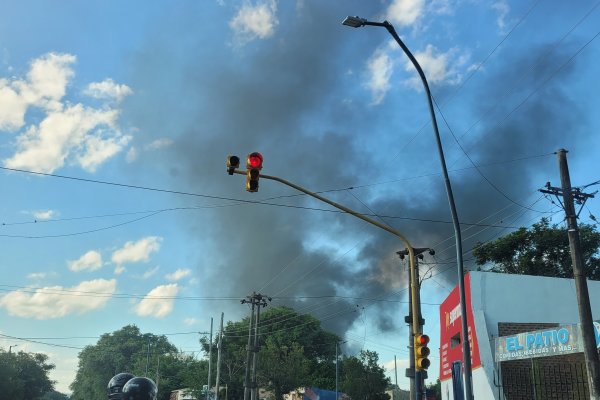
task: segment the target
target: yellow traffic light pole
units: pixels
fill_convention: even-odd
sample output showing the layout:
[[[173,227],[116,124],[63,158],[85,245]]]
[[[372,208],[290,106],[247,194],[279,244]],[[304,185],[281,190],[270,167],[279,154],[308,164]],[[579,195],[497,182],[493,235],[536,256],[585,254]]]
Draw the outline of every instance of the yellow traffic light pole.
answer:
[[[392,228],[376,221],[347,207],[328,199],[300,186],[281,178],[275,176],[260,174],[260,179],[274,180],[308,195],[367,222],[394,235],[404,242],[409,254],[409,266],[411,273],[410,292],[412,300],[412,321],[414,338],[422,333],[422,327],[420,323],[420,316],[418,311],[420,308],[420,293],[418,283],[419,278],[416,273],[416,264],[414,251],[413,247],[408,240],[403,234]],[[417,367],[416,358],[416,351],[415,354],[415,372],[423,370]],[[415,388],[419,387],[418,380],[415,375]],[[417,389],[417,399],[420,399],[420,392],[422,389]],[[244,175],[247,173],[235,170],[234,173]]]

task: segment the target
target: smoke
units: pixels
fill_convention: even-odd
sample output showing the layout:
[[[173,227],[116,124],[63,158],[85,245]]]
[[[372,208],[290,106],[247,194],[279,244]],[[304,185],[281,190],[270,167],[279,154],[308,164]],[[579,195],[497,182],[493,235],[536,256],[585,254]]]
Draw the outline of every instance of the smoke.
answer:
[[[426,115],[423,93],[406,92],[406,126],[388,126],[393,109],[372,107],[355,99],[361,84],[361,71],[370,52],[387,39],[385,31],[355,32],[339,24],[346,11],[325,2],[301,2],[296,5],[281,5],[277,35],[262,42],[253,42],[242,48],[231,45],[231,37],[209,40],[218,28],[216,21],[203,21],[201,30],[197,19],[175,15],[165,17],[165,24],[149,35],[148,46],[136,54],[132,87],[149,89],[129,102],[129,114],[147,142],[167,135],[175,141],[164,160],[140,157],[138,169],[169,177],[175,187],[185,186],[189,191],[245,200],[264,200],[272,205],[207,200],[202,202],[176,198],[181,205],[226,205],[188,216],[182,227],[199,250],[195,268],[206,296],[245,296],[256,290],[274,297],[273,304],[285,304],[321,318],[325,327],[343,335],[365,311],[382,330],[399,329],[406,306],[372,299],[406,299],[407,275],[396,253],[406,247],[396,237],[345,214],[306,209],[333,209],[306,196],[280,197],[298,194],[285,186],[262,178],[258,194],[246,194],[243,176],[225,174],[225,156],[236,153],[241,159],[254,150],[264,154],[264,174],[277,175],[316,191],[347,188],[398,177],[397,183],[329,192],[324,195],[367,214],[408,217],[378,219],[404,233],[415,247],[435,247],[440,264],[432,271],[451,285],[455,285],[454,242],[447,199],[440,175],[412,180],[399,179],[441,170],[429,125],[409,147],[402,147],[419,128],[408,114],[416,110]],[[576,103],[566,95],[564,85],[577,69],[574,63],[561,70],[556,78],[544,83],[555,65],[535,63],[536,56],[548,50],[543,47],[526,49],[489,67],[459,106],[470,110],[466,119],[482,121],[461,140],[476,165],[555,151],[568,131],[577,137],[581,114]],[[502,208],[507,210],[484,223],[508,225],[510,212],[520,209],[506,197],[518,202],[530,201],[535,188],[544,185],[538,171],[547,164],[547,157],[508,164],[501,168],[481,167],[481,171],[497,188],[492,188],[474,168],[450,174],[461,221],[472,224]],[[465,226],[464,249],[507,230]],[[439,119],[449,162],[453,168],[470,167]],[[345,9],[376,16],[377,10],[354,1]],[[544,86],[506,120],[501,120],[534,88]],[[220,305],[229,316],[246,313],[239,305]],[[443,111],[451,124],[453,120],[452,105]],[[519,82],[516,90],[505,95],[510,82]],[[231,10],[223,7],[223,22]],[[459,137],[466,130],[461,127],[455,132]],[[520,78],[531,67],[535,72]]]

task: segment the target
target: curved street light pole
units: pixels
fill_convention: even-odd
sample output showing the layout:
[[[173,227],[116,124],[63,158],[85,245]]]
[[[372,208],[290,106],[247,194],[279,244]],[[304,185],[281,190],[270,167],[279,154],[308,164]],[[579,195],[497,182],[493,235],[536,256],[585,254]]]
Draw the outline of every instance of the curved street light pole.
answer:
[[[472,372],[471,367],[471,355],[468,330],[465,289],[464,284],[464,275],[462,241],[460,226],[443,150],[436,118],[431,93],[424,72],[415,57],[399,37],[394,28],[388,21],[380,22],[372,22],[360,17],[354,17],[348,16],[343,22],[344,25],[356,28],[364,26],[376,26],[385,27],[411,61],[420,76],[424,89],[426,93],[440,161],[442,168],[446,190],[452,218],[455,234],[457,262],[459,289],[461,316],[462,338],[462,347],[464,360],[465,376],[465,388],[466,400],[473,400]]]

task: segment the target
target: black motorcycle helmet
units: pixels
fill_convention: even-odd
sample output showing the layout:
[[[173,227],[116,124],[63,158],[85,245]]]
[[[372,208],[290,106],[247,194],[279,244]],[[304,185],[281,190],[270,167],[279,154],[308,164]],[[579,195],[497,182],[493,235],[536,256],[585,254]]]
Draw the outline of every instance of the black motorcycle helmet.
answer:
[[[133,374],[127,373],[119,373],[112,378],[109,382],[107,387],[108,395],[108,400],[121,400],[122,398],[121,394],[123,388],[127,382],[131,379],[135,377]]]
[[[125,385],[122,390],[122,400],[156,400],[157,396],[157,388],[155,383],[151,379],[144,377],[136,377],[129,380]]]

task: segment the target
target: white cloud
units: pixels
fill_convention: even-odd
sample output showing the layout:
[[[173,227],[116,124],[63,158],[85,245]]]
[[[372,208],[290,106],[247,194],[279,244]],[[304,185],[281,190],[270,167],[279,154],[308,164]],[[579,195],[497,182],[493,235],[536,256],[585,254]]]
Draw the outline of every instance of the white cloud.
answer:
[[[96,168],[105,161],[121,151],[127,144],[131,138],[130,136],[110,137],[104,138],[100,134],[96,135],[88,135],[83,144],[83,153],[77,156],[77,160],[83,169],[91,172],[95,172]]]
[[[155,140],[146,146],[145,147],[146,150],[156,150],[164,148],[171,146],[174,142],[170,139],[166,138],[163,138]]]
[[[133,162],[137,159],[138,155],[137,149],[135,147],[131,147],[127,152],[125,158],[128,163],[132,163]]]
[[[50,53],[32,61],[26,80],[16,79],[9,80],[0,78],[0,129],[7,130],[17,130],[25,125],[24,117],[29,106],[36,106],[48,110],[57,110],[61,108],[60,101],[65,94],[67,85],[74,73],[70,67],[76,60],[75,56],[64,54]]]
[[[444,84],[455,85],[460,83],[462,79],[462,75],[459,70],[466,64],[469,58],[468,54],[458,55],[458,51],[454,48],[445,53],[440,52],[433,45],[429,44],[424,51],[413,54],[421,66],[430,85],[437,84]],[[416,72],[414,67],[410,61],[406,61],[405,70],[413,73],[415,75],[405,83],[418,90],[422,90],[422,83]]]
[[[195,318],[191,317],[187,318],[185,318],[183,322],[184,322],[185,325],[190,326],[197,325],[199,321]]]
[[[170,281],[178,281],[185,277],[190,275],[193,272],[189,269],[177,269],[175,272],[165,275],[165,278]]]
[[[510,11],[510,7],[506,1],[507,0],[500,0],[492,4],[492,9],[498,12],[496,23],[499,28],[501,32],[504,32],[506,27],[506,18]]]
[[[117,265],[114,270],[114,274],[116,275],[120,275],[127,270],[126,269],[126,268],[120,265]]]
[[[370,90],[372,94],[372,104],[376,105],[381,103],[390,87],[390,80],[393,70],[393,66],[389,56],[384,50],[378,48],[367,62],[367,67],[369,78],[366,85]]]
[[[102,307],[106,304],[116,289],[116,280],[97,279],[97,280],[84,281],[77,285],[69,288],[58,286],[23,289],[10,292],[0,298],[0,307],[5,308],[10,315],[28,318],[35,318],[41,320],[57,318],[73,314],[83,314]],[[94,292],[95,296],[86,296],[86,292]],[[101,296],[97,293],[106,294]]]
[[[29,273],[27,276],[28,279],[36,280],[40,280],[45,278],[47,275],[47,273],[43,272],[39,272],[35,273]]]
[[[68,261],[68,266],[71,271],[77,272],[86,270],[93,271],[101,268],[102,264],[102,258],[100,253],[96,251],[92,250],[87,252],[78,259],[72,261]]]
[[[161,248],[162,237],[151,236],[138,240],[137,242],[129,241],[120,249],[116,250],[112,255],[112,260],[114,263],[119,265],[129,263],[148,262],[150,254],[156,252]]]
[[[127,85],[115,83],[112,79],[108,78],[101,82],[90,83],[84,93],[90,96],[99,99],[113,99],[119,102],[125,97],[133,93],[133,91]]]
[[[147,279],[155,275],[158,271],[160,267],[159,266],[155,266],[155,267],[148,270],[143,273],[142,277],[143,279]]]
[[[131,137],[122,134],[117,127],[118,110],[106,104],[97,109],[79,103],[74,104],[63,101],[70,81],[74,73],[72,66],[76,59],[74,55],[50,53],[32,61],[26,79],[0,79],[0,129],[17,133],[14,154],[3,161],[6,167],[27,169],[39,172],[51,173],[60,168],[68,161],[93,173],[97,167],[123,149]],[[42,110],[42,116],[38,124],[27,125],[25,120],[26,112],[32,107]],[[121,96],[126,94],[125,86],[112,83]],[[109,84],[99,86],[95,92],[102,90],[109,91]]]
[[[33,211],[32,214],[35,218],[37,220],[48,220],[54,217],[59,214],[56,211],[52,210],[40,210],[36,211]]]
[[[176,296],[179,290],[177,284],[169,284],[167,285],[160,285],[153,289],[136,305],[135,310],[136,314],[140,316],[152,316],[157,318],[161,318],[172,312],[174,304],[174,300],[173,297]]]
[[[278,23],[276,15],[277,7],[277,3],[273,0],[258,1],[255,6],[248,3],[243,5],[229,23],[230,28],[233,30],[239,44],[244,44],[258,38],[265,39],[272,36]]]
[[[393,24],[397,24],[401,26],[409,26],[413,24],[423,15],[425,3],[425,0],[393,0],[386,11],[385,18]]]

